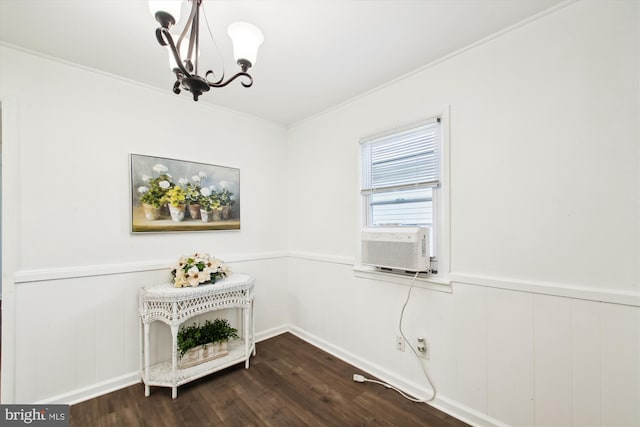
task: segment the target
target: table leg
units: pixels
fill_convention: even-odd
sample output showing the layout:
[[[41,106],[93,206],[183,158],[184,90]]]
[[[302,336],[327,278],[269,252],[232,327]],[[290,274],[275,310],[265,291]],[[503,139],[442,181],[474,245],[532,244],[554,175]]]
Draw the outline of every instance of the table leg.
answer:
[[[251,304],[250,310],[251,322],[251,337],[253,348],[253,356],[255,357],[256,353],[255,338],[255,327],[254,306],[254,302],[252,299]]]
[[[171,326],[172,344],[172,375],[171,373],[172,381],[172,399],[177,398],[177,376],[178,364],[177,360],[178,354],[177,342],[177,338],[179,326],[175,325],[176,326]]]
[[[141,378],[144,383],[144,366],[145,368],[144,361],[144,333],[142,317],[139,317],[139,370]]]
[[[150,334],[150,327],[149,323],[144,323],[143,330],[144,328],[144,369],[143,376],[144,374],[145,392],[145,397],[148,397],[150,394],[149,377],[150,369],[150,354],[149,350]]]
[[[249,369],[250,349],[250,343],[251,339],[250,330],[250,321],[249,316],[250,308],[245,306],[242,310],[244,315],[243,324],[243,332],[245,344],[245,351],[244,353],[246,358],[245,361],[245,369]]]

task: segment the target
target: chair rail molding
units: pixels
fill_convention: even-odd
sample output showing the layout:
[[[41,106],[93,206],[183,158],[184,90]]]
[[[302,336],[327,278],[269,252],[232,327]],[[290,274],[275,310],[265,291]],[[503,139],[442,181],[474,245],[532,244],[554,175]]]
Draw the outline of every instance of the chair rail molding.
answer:
[[[636,290],[630,290],[610,289],[602,287],[590,287],[548,282],[529,281],[516,279],[493,277],[461,273],[451,273],[451,280],[453,282],[518,291],[579,299],[610,303],[640,307],[640,292]]]
[[[72,267],[74,266],[44,269],[20,270],[14,274],[14,281],[16,284],[85,277],[122,274],[148,271],[169,270],[175,263],[177,259],[154,260],[125,263],[107,264],[82,266]],[[267,252],[225,256],[222,257],[227,264],[246,262],[287,257],[287,252],[283,251]]]

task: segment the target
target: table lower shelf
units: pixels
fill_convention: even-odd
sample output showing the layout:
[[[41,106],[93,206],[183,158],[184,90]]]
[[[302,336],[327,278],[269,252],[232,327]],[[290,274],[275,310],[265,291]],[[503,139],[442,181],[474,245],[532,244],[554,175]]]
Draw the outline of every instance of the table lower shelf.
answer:
[[[156,364],[151,366],[149,370],[148,381],[145,381],[145,377],[143,372],[142,379],[147,386],[157,386],[172,387],[179,386],[194,380],[226,368],[248,360],[253,353],[256,344],[250,344],[249,350],[245,355],[245,342],[244,338],[228,342],[228,355],[220,358],[211,360],[198,365],[183,369],[177,369],[174,376],[171,361]]]

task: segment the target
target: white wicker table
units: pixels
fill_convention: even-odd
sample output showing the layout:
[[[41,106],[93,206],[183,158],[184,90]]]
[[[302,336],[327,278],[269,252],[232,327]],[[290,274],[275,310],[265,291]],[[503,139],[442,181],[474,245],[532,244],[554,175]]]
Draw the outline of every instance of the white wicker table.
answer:
[[[141,355],[140,361],[141,377],[145,385],[145,396],[150,396],[150,386],[172,387],[172,398],[177,398],[177,387],[188,382],[244,361],[245,369],[249,367],[250,356],[255,354],[254,320],[253,316],[254,298],[254,278],[241,274],[233,274],[212,284],[195,287],[176,288],[170,283],[147,286],[139,290],[140,341]],[[228,308],[239,308],[242,312],[242,324],[240,328],[240,339],[230,342],[228,347],[229,355],[221,358],[212,360],[186,369],[178,369],[178,359],[177,336],[180,325],[196,315]],[[171,361],[150,366],[150,324],[155,321],[160,321],[170,326],[172,338]]]

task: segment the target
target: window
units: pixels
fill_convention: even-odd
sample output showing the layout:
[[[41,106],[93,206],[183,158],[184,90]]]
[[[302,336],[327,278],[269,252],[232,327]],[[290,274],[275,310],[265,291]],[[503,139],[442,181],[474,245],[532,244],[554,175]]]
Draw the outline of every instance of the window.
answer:
[[[441,120],[437,117],[400,130],[367,139],[361,140],[361,193],[364,199],[365,213],[365,225],[370,226],[425,226],[430,228],[431,253],[433,261],[436,261],[438,232],[437,221],[437,205],[440,182]]]

